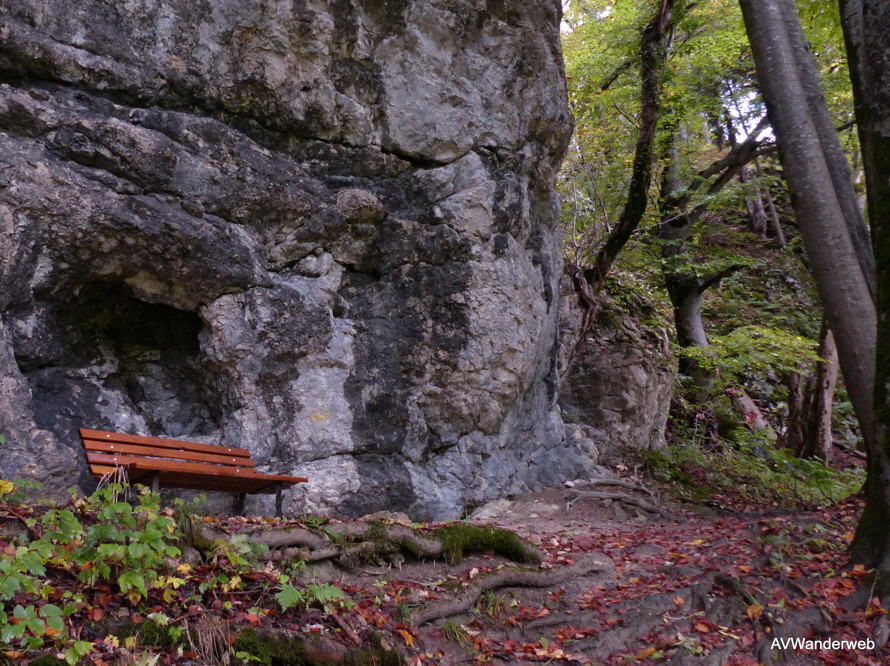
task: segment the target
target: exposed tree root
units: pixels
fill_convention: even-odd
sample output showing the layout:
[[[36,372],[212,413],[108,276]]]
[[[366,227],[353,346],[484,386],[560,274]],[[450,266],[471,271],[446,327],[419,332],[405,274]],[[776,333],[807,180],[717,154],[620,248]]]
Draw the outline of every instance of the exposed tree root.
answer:
[[[507,570],[485,576],[470,585],[459,599],[432,604],[415,612],[412,616],[412,623],[416,626],[438,619],[449,617],[468,611],[476,602],[479,596],[487,591],[503,587],[523,587],[546,588],[598,571],[602,571],[611,568],[611,562],[602,556],[591,556],[572,566],[544,571],[538,570]]]
[[[636,490],[644,492],[654,499],[657,499],[657,495],[652,491],[643,485],[622,479],[614,478],[616,479],[592,479],[585,481],[584,486],[603,486],[622,487],[632,490]]]
[[[354,567],[363,562],[387,562],[401,564],[406,558],[423,559],[444,559],[452,564],[460,561],[465,554],[480,552],[492,552],[519,563],[540,563],[544,558],[540,550],[511,531],[495,528],[460,524],[447,525],[431,532],[416,530],[406,526],[378,521],[357,521],[330,525],[318,530],[311,530],[299,527],[265,528],[246,534],[249,543],[266,546],[270,549],[259,558],[264,561],[281,561],[302,560],[311,562],[330,559],[344,566]],[[190,544],[205,553],[233,540],[233,536],[200,523],[193,523],[188,531]]]
[[[569,502],[569,506],[579,499],[591,499],[619,501],[639,508],[649,512],[658,514],[667,520],[675,522],[680,520],[679,516],[657,506],[642,499],[627,494],[577,490],[573,490],[572,493],[575,497]]]
[[[249,539],[252,543],[266,546],[271,549],[276,548],[295,546],[302,546],[314,549],[324,548],[330,544],[330,540],[321,535],[302,528],[287,527],[282,529],[269,529],[249,534]]]
[[[303,560],[307,562],[311,562],[334,558],[341,554],[341,548],[330,547],[328,548],[322,548],[313,551],[301,548],[289,548],[278,550],[270,550],[258,558],[262,561],[290,561]]]
[[[361,647],[361,638],[344,622],[338,622],[350,640],[358,646],[351,649],[347,646],[321,635],[307,635],[303,632],[278,629],[245,630],[238,637],[234,646],[235,650],[246,652],[264,663],[285,664],[318,664],[354,666],[360,664],[378,664],[382,666],[392,666],[405,663],[403,658],[396,652],[372,645]]]

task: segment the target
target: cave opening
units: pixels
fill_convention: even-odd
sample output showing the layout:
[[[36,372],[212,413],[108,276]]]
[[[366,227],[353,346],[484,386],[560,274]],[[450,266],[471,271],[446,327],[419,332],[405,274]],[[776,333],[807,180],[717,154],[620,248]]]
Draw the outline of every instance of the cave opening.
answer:
[[[197,313],[138,299],[125,284],[102,281],[87,283],[71,298],[57,309],[56,320],[64,353],[53,363],[26,371],[34,395],[35,416],[39,426],[58,433],[89,427],[183,438],[212,435],[220,429],[220,407],[218,393],[214,386],[212,368],[201,350],[200,337],[205,325]]]

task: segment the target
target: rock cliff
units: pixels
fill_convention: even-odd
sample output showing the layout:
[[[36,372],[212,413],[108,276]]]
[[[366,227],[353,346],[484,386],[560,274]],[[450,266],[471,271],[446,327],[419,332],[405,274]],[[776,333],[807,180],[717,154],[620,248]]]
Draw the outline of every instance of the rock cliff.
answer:
[[[402,509],[420,518],[450,517],[491,497],[576,477],[592,465],[589,452],[565,438],[556,399],[555,351],[560,267],[557,202],[551,185],[571,132],[561,65],[558,0],[56,0],[0,0],[0,269],[0,430],[7,438],[0,470],[5,478],[37,477],[52,491],[89,480],[75,432],[80,425],[248,447],[264,469],[310,476],[311,483],[287,492],[285,512]],[[248,499],[248,510],[265,511],[264,499]]]

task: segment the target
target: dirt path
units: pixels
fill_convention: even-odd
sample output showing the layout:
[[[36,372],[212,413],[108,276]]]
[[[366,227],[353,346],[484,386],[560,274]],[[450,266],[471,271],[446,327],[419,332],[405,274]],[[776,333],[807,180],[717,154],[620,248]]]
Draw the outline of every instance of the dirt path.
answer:
[[[516,664],[535,663],[721,665],[751,666],[781,657],[791,664],[889,664],[890,654],[884,647],[871,650],[782,650],[774,647],[774,638],[864,640],[888,633],[886,614],[878,605],[858,614],[845,611],[838,604],[865,576],[864,570],[843,571],[846,547],[860,506],[853,501],[820,511],[782,515],[728,515],[673,505],[676,522],[621,502],[579,499],[572,503],[576,488],[529,495],[484,507],[480,523],[513,529],[540,546],[548,556],[543,568],[553,570],[593,558],[605,564],[594,572],[547,589],[505,587],[482,595],[470,612],[413,627],[406,620],[419,608],[461,597],[490,572],[510,564],[495,557],[473,557],[454,567],[439,563],[403,563],[400,568],[369,568],[334,577],[361,600],[356,606],[357,624],[382,627],[395,622],[395,633],[416,663]],[[632,493],[642,501],[652,500],[643,493]]]

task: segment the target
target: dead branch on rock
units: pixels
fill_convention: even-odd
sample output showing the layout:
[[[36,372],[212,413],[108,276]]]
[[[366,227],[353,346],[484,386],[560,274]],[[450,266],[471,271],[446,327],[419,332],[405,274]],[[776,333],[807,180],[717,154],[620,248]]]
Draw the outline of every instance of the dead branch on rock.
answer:
[[[658,514],[667,520],[677,522],[680,518],[675,514],[639,498],[629,495],[617,493],[612,493],[593,491],[573,490],[572,493],[576,496],[567,503],[570,506],[580,499],[593,499],[619,501],[639,508],[649,512]]]
[[[606,570],[611,567],[611,562],[601,556],[591,556],[586,559],[571,566],[546,571],[511,569],[485,576],[470,585],[459,599],[432,604],[415,612],[412,617],[412,623],[416,626],[438,619],[449,617],[466,612],[473,606],[480,595],[487,591],[503,587],[525,587],[542,588],[551,587],[593,572]]]

